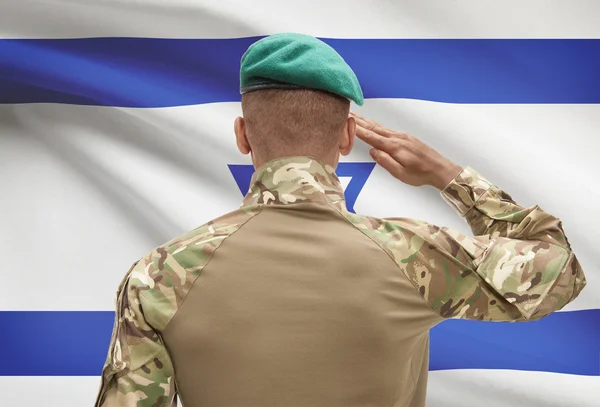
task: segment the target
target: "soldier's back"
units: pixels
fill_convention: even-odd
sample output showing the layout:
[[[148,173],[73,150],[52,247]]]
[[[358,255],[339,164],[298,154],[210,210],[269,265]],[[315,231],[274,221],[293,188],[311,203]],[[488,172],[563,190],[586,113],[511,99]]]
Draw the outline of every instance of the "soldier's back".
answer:
[[[422,221],[401,218],[383,219],[356,215],[346,210],[343,189],[332,168],[309,157],[291,157],[267,163],[255,172],[250,190],[239,208],[157,248],[131,268],[121,287],[117,305],[119,321],[103,377],[103,395],[122,369],[142,376],[117,383],[118,391],[110,394],[135,400],[138,393],[150,401],[179,393],[184,406],[402,406],[421,407],[425,405],[429,347],[428,330],[445,318],[508,321],[542,318],[575,298],[586,282],[568,244],[551,244],[565,240],[559,221],[536,207],[525,209],[470,169],[465,169],[442,193],[481,235],[472,238]],[[124,342],[129,354],[120,353]]]
[[[246,222],[239,224],[240,210],[216,220],[215,224],[238,224],[237,229],[228,229],[217,250],[213,249],[196,281],[163,334],[174,362],[177,384],[182,400],[190,405],[231,406],[393,406],[403,396],[411,396],[422,369],[427,370],[428,331],[436,318],[415,288],[401,272],[393,259],[334,206],[322,201],[309,200],[287,204],[272,202],[250,210],[245,208]],[[223,232],[213,225],[214,234],[204,230],[203,240],[208,241]],[[194,250],[204,251],[201,243]]]
[[[317,161],[296,159],[281,162],[254,181],[255,191],[248,194],[242,207],[163,245],[141,260],[138,266],[154,282],[143,296],[145,318],[160,331],[174,365],[177,389],[185,405],[236,406],[389,406],[413,396],[417,379],[427,373],[428,330],[438,319],[374,234],[384,221],[354,215],[345,210],[342,186]],[[318,179],[318,184],[303,184],[304,175],[307,180]]]

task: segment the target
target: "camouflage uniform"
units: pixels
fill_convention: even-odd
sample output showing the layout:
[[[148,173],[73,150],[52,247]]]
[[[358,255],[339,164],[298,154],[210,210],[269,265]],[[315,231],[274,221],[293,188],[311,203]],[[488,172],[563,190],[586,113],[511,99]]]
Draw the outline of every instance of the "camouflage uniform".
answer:
[[[185,405],[236,406],[424,406],[429,347],[428,330],[448,317],[486,321],[519,321],[539,319],[561,308],[574,299],[587,283],[558,220],[537,206],[522,208],[511,197],[467,166],[440,194],[469,223],[475,238],[418,220],[402,218],[382,219],[352,214],[346,210],[342,188],[333,168],[309,157],[293,157],[270,161],[255,172],[250,189],[240,209],[220,217],[153,250],[132,267],[118,288],[116,321],[96,406],[171,406],[178,392]]]

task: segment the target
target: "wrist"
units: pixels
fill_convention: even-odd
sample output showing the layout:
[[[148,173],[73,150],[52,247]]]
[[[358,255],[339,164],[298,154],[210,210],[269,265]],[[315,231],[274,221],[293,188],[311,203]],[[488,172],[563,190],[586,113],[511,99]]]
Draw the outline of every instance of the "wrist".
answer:
[[[435,174],[433,182],[431,184],[432,186],[441,191],[453,180],[463,171],[463,167],[453,163],[449,163],[449,164],[443,167]]]

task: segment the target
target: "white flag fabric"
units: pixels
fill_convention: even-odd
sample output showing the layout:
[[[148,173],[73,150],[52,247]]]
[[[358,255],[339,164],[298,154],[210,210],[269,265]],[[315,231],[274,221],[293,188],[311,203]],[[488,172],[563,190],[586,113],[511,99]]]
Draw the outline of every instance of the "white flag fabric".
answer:
[[[589,282],[577,300],[542,321],[514,324],[447,320],[432,330],[428,405],[433,407],[506,406],[596,406],[600,397],[600,270],[596,247],[600,239],[600,2],[592,0],[508,0],[501,2],[474,0],[381,1],[359,0],[280,1],[134,0],[2,0],[0,6],[0,257],[3,265],[0,304],[0,406],[76,407],[93,404],[112,329],[115,289],[131,264],[155,247],[240,205],[252,171],[249,159],[236,151],[232,120],[241,114],[238,71],[241,54],[257,38],[278,32],[298,32],[318,36],[338,50],[356,72],[366,97],[365,105],[354,110],[393,128],[411,133],[462,165],[470,165],[526,207],[537,204],[560,219]],[[358,141],[355,149],[338,167],[350,210],[379,217],[413,217],[471,233],[434,189],[407,187],[373,164],[365,144]]]

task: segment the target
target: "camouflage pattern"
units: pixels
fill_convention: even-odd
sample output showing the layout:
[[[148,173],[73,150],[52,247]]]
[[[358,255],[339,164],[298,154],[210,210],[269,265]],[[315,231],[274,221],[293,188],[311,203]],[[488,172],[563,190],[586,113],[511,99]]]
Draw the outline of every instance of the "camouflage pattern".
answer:
[[[551,215],[545,212],[537,205],[530,208],[524,208],[516,204],[510,195],[490,183],[470,167],[466,167],[455,179],[446,186],[442,192],[442,196],[459,214],[465,218],[475,235],[483,235],[488,234],[494,237],[502,236],[512,238],[537,240],[546,241],[551,244],[558,245],[566,249],[570,249],[560,221]],[[533,224],[523,223],[527,217],[536,220]]]
[[[100,388],[95,406],[114,407],[122,406],[151,407],[173,406],[176,394],[172,362],[161,338],[161,334],[196,280],[210,260],[215,251],[223,241],[259,212],[259,206],[247,206],[241,209],[223,216],[161,246],[133,265],[119,286],[117,293],[115,323],[106,362],[103,369]]]
[[[243,201],[242,206],[262,204],[286,204],[307,201],[320,201],[330,203],[341,210],[345,210],[345,200],[342,186],[331,165],[322,165],[312,157],[291,157],[285,159],[273,160],[261,166],[253,175],[248,193]]]
[[[346,209],[342,186],[332,167],[321,164],[312,157],[291,157],[266,163],[254,173],[250,187],[240,209],[208,223],[154,250],[131,268],[118,288],[116,321],[95,407],[142,406],[164,407],[173,405],[176,392],[173,366],[161,335],[196,280],[222,242],[260,212],[263,205],[284,205],[312,201],[331,206],[388,254],[424,299],[424,304],[436,319],[455,318],[494,321],[518,321],[540,318],[561,308],[576,297],[586,284],[586,280],[565,236],[560,221],[537,206],[525,208],[515,203],[511,197],[467,166],[440,194],[470,225],[476,237],[470,237],[445,227],[440,227],[418,220],[402,218],[382,219],[352,214]]]

